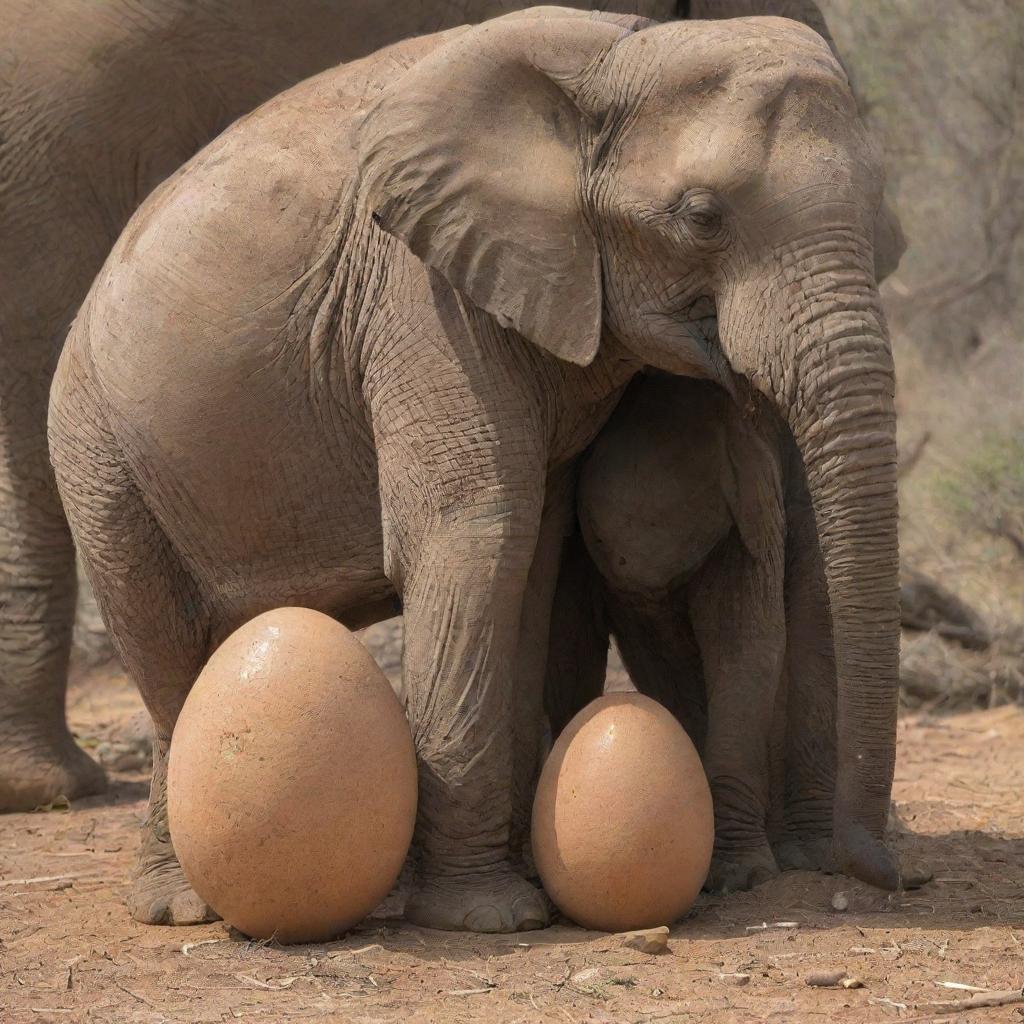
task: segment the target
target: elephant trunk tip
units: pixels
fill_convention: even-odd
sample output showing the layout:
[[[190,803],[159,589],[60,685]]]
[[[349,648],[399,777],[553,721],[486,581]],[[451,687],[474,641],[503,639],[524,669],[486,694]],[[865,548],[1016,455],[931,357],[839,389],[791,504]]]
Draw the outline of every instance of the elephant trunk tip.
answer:
[[[845,819],[836,829],[834,841],[834,853],[837,871],[884,890],[895,891],[903,887],[899,862],[897,855],[858,822]]]

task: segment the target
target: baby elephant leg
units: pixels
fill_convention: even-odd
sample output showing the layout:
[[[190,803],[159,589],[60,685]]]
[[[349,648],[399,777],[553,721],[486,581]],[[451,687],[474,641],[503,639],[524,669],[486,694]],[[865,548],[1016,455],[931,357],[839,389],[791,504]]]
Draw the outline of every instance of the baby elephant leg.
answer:
[[[716,837],[710,881],[711,888],[724,891],[750,888],[779,871],[767,838],[767,820],[771,797],[771,754],[773,730],[785,642],[781,565],[768,564],[751,556],[734,534],[720,546],[689,585],[689,602],[696,638],[701,651],[708,702],[708,723],[704,762],[715,805]]]
[[[604,605],[602,583],[580,534],[576,532],[565,539],[562,549],[557,584],[552,605],[544,696],[544,705],[553,742],[577,712],[603,694],[608,660],[609,633]]]
[[[151,794],[129,900],[132,916],[142,923],[184,925],[216,919],[212,911],[188,885],[175,855],[168,827],[166,795],[167,756],[174,723],[195,678],[207,656],[208,619],[191,580],[141,498],[88,381],[64,364],[51,411],[51,447],[62,498],[98,601],[126,669],[138,687],[154,722],[154,759]]]
[[[683,595],[666,593],[636,593],[609,589],[607,600],[609,620],[624,664],[637,690],[662,704],[677,718],[698,750],[703,752],[707,730],[707,711],[701,660]]]

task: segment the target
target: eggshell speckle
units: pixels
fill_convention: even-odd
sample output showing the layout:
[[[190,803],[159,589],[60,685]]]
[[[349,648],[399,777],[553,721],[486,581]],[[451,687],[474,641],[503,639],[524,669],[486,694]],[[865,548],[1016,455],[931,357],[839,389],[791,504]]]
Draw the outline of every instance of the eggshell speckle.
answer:
[[[682,727],[662,705],[637,693],[615,693],[595,700],[574,718],[559,737],[543,769],[534,803],[532,837],[535,863],[547,893],[564,914],[586,928],[608,931],[624,931],[670,924],[690,909],[708,873],[714,838],[712,800],[699,756]]]
[[[258,616],[229,636],[207,663],[188,696],[172,737],[168,776],[168,810],[172,840],[184,872],[197,893],[228,922],[250,936],[287,942],[324,941],[355,925],[381,902],[397,879],[409,846],[416,817],[417,773],[413,743],[403,710],[388,682],[365,648],[345,627],[319,612],[298,608],[279,608]]]

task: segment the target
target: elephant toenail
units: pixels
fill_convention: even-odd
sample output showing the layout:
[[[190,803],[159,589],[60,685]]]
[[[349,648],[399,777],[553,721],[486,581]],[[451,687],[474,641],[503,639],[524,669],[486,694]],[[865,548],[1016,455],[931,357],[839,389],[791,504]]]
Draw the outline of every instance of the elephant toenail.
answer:
[[[149,911],[147,923],[158,925],[164,925],[169,923],[171,918],[170,906],[166,901],[159,901],[151,906]]]
[[[548,925],[548,915],[544,909],[537,906],[535,900],[517,899],[513,905],[513,914],[516,924],[516,930],[520,931],[537,930],[544,928]]]
[[[538,915],[530,913],[517,923],[517,931],[541,930],[547,926],[547,921]]]
[[[500,912],[496,907],[490,905],[482,907],[478,907],[465,916],[464,923],[468,930],[480,933],[494,933],[506,930]]]

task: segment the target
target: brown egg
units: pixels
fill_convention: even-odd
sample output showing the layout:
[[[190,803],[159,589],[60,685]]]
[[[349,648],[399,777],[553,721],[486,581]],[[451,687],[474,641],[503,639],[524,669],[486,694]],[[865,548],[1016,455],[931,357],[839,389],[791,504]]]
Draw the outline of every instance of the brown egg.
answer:
[[[172,841],[186,876],[198,894],[228,922],[250,936],[288,942],[321,941],[336,936],[361,920],[385,898],[400,873],[410,843],[416,815],[417,771],[413,742],[402,707],[375,661],[348,629],[319,612],[300,608],[279,608],[256,617],[229,636],[208,661],[189,694],[172,737],[168,777],[168,809]]]
[[[570,722],[555,744],[543,770],[534,802],[532,832],[533,857],[546,891],[563,913],[584,927],[607,931],[623,931],[670,924],[689,910],[707,875],[713,846],[714,824],[711,796],[699,756],[684,730],[670,713],[655,701],[636,693],[614,693],[593,701]]]

